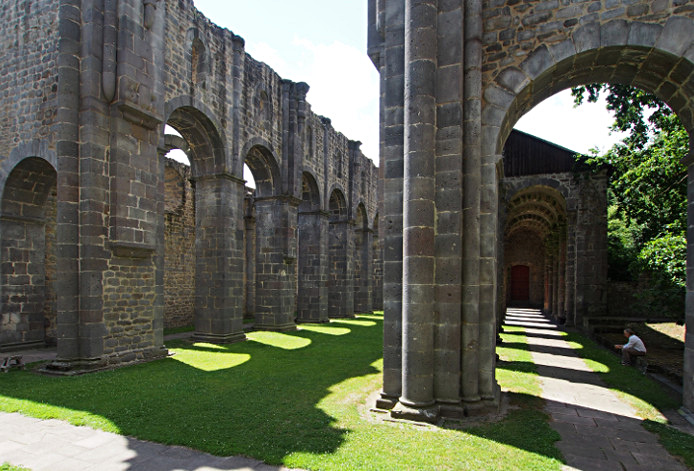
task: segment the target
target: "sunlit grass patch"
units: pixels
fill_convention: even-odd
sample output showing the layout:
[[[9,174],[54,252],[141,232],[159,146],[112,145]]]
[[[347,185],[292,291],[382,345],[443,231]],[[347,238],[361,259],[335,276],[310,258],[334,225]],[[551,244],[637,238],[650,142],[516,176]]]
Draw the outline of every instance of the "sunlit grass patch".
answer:
[[[249,340],[269,346],[286,350],[294,350],[304,348],[311,344],[311,340],[307,338],[297,336],[278,332],[260,331],[249,333],[247,336]]]

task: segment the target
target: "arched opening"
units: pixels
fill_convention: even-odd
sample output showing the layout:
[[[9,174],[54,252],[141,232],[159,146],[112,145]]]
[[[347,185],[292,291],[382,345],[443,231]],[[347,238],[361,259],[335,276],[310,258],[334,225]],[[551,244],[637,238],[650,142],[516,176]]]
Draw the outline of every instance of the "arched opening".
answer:
[[[343,191],[334,188],[329,199],[329,237],[328,242],[329,260],[328,293],[330,318],[354,317],[354,299],[352,262],[353,254],[353,230],[348,219],[347,203]]]
[[[47,344],[55,344],[57,340],[57,318],[55,282],[56,276],[56,193],[57,177],[55,169],[43,159],[31,157],[23,160],[12,170],[5,184],[2,199],[0,250],[2,259],[0,277],[2,285],[2,310],[0,314],[0,346],[7,348]]]
[[[566,200],[556,189],[540,185],[534,185],[516,192],[505,205],[504,255],[504,296],[505,306],[543,308],[547,314],[565,318],[563,292],[560,301],[558,286],[563,283],[565,278],[566,242]],[[522,184],[523,176],[519,175],[513,178],[515,184]],[[506,188],[512,188],[512,183],[506,181]]]
[[[165,143],[167,151],[164,164],[164,189],[165,205],[164,224],[164,329],[194,325],[195,295],[195,188],[193,184],[189,156],[188,158],[189,147],[185,139],[173,128],[166,126]]]
[[[277,159],[267,145],[254,143],[245,153],[245,162],[255,184],[255,189],[248,191],[246,230],[246,300],[254,296],[253,316],[256,329],[285,331],[295,329],[296,307],[296,248],[295,244],[296,228],[291,221],[296,221],[296,206],[290,207],[286,199],[279,196],[281,191],[281,176]]]
[[[321,197],[316,179],[309,172],[304,172],[302,176],[302,198],[298,212],[298,222],[297,241],[298,251],[297,322],[328,322],[327,283],[327,256],[326,245],[328,225],[327,216],[321,210]]]
[[[510,68],[498,74],[495,82],[488,87],[486,96],[491,97],[497,90],[507,96],[490,99],[489,110],[502,111],[487,123],[488,129],[498,125],[498,132],[490,132],[489,137],[497,135],[496,143],[491,138],[487,142],[492,154],[501,155],[500,149],[506,143],[514,123],[525,113],[546,98],[565,88],[594,83],[622,84],[641,89],[653,94],[668,104],[680,119],[692,142],[692,118],[694,114],[691,103],[694,87],[688,78],[694,71],[694,64],[672,52],[659,49],[645,41],[644,45],[618,44],[614,45],[604,44],[599,48],[586,50],[557,59],[551,58],[535,70]],[[561,311],[562,300],[567,322],[585,326],[609,314],[607,279],[607,197],[601,189],[602,184],[598,183],[589,188],[573,203],[567,202],[565,250],[558,252],[564,256],[546,261],[543,308],[555,314]],[[687,362],[687,352],[693,347],[685,344],[684,377],[691,376],[693,369]],[[685,380],[684,403],[692,404],[694,395]],[[533,63],[543,52],[537,50],[527,58],[525,64]],[[694,305],[686,305],[685,317],[691,319]],[[652,42],[657,39],[661,26],[653,26]],[[605,30],[615,27],[616,23],[601,26]],[[551,241],[556,246],[561,247],[562,239]],[[690,232],[687,244],[689,253],[692,236]],[[621,37],[615,36],[610,38],[618,43]],[[690,164],[691,149],[685,163]],[[635,23],[631,28],[644,27]],[[505,302],[500,294],[499,304]],[[509,265],[509,260],[504,260],[504,266]],[[517,71],[521,74],[511,79]],[[644,39],[637,35],[632,38]]]
[[[242,320],[242,300],[240,296],[231,296],[232,292],[241,293],[243,261],[237,254],[241,241],[235,238],[237,231],[242,225],[241,204],[243,197],[242,188],[238,182],[224,176],[225,162],[224,140],[217,125],[205,113],[191,106],[181,106],[172,110],[167,121],[169,133],[165,137],[167,150],[178,149],[188,157],[191,166],[167,159],[168,174],[172,177],[166,193],[167,197],[180,202],[177,209],[166,213],[165,246],[165,301],[168,311],[165,317],[165,325],[193,322],[196,338],[221,343],[229,343],[244,339]],[[230,201],[238,201],[237,206],[229,205]],[[174,171],[180,175],[180,179],[175,177]]]

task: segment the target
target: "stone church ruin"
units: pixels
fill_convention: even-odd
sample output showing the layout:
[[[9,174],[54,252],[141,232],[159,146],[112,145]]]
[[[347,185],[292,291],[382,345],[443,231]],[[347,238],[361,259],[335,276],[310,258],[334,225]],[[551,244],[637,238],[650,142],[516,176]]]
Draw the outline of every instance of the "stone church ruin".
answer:
[[[2,307],[0,314],[0,348],[9,349],[56,343],[58,359],[43,369],[49,373],[72,374],[166,356],[162,327],[194,324],[194,338],[219,344],[244,340],[244,319],[259,329],[288,331],[302,322],[320,322],[381,308],[381,252],[378,234],[378,170],[361,151],[359,145],[334,129],[329,118],[315,115],[306,99],[309,85],[286,80],[245,52],[243,38],[216,26],[196,10],[192,0],[35,0],[7,2],[0,14],[1,67],[0,148]],[[187,154],[189,167],[164,157],[174,148]],[[243,178],[244,164],[251,170],[256,188],[248,188]]]
[[[480,413],[498,406],[495,354],[498,326],[507,305],[524,302],[576,326],[606,310],[604,175],[599,173],[577,180],[571,152],[511,130],[518,119],[540,101],[571,86],[597,82],[629,84],[657,94],[675,111],[691,134],[694,123],[694,2],[687,0],[369,0],[369,55],[381,75],[381,152],[378,169],[360,152],[360,144],[335,131],[329,119],[315,114],[306,100],[309,85],[282,79],[269,67],[246,54],[243,39],[211,23],[187,0],[10,0],[0,12],[0,192],[1,349],[57,344],[57,359],[44,368],[54,374],[76,374],[166,356],[162,328],[193,323],[195,339],[219,344],[244,340],[244,320],[263,330],[288,331],[302,322],[319,322],[384,308],[384,373],[379,405],[400,416],[423,420]],[[694,339],[686,337],[683,405],[694,409]],[[189,166],[165,158],[174,148],[187,154]],[[690,276],[685,317],[691,324],[694,308]],[[252,171],[255,189],[245,185],[243,165]]]
[[[384,312],[385,327],[383,389],[378,406],[392,409],[392,414],[426,420],[443,415],[461,416],[495,408],[500,394],[495,377],[495,349],[498,323],[513,289],[508,293],[507,262],[513,277],[529,275],[528,295],[539,299],[538,290],[545,290],[543,304],[572,322],[604,309],[603,264],[593,265],[603,234],[579,231],[592,213],[570,188],[560,182],[507,192],[516,175],[508,175],[503,149],[517,120],[539,102],[566,88],[591,83],[622,83],[653,92],[675,111],[691,136],[694,125],[694,2],[686,0],[607,0],[585,1],[543,0],[369,0],[369,55],[381,75],[381,171],[383,176]],[[566,237],[558,237],[555,254],[537,268],[552,282],[543,286],[532,281],[535,260],[519,260],[506,242],[525,229],[538,234],[563,217]],[[683,403],[688,409],[694,409],[694,339],[689,333],[685,346]],[[687,324],[694,319],[692,281],[689,275],[686,308]],[[691,255],[694,236],[690,224],[688,246]],[[690,189],[694,183],[692,171],[688,172]]]

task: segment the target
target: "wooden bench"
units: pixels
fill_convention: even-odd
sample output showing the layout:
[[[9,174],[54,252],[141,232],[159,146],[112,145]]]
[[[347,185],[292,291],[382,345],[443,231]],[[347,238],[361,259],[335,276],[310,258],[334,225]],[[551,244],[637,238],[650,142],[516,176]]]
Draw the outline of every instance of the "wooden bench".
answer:
[[[0,365],[0,370],[5,373],[9,372],[10,368],[15,368],[24,369],[25,365],[22,360],[22,355],[14,355],[5,357]]]

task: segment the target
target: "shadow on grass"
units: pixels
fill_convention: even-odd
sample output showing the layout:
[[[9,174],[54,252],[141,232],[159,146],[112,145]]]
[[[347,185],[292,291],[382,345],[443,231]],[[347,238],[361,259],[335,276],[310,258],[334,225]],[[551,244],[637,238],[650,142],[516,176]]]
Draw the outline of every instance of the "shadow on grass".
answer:
[[[258,457],[269,463],[280,464],[285,456],[293,452],[332,453],[341,445],[347,431],[335,425],[336,420],[321,409],[320,403],[330,392],[331,387],[348,379],[379,372],[372,364],[381,357],[382,320],[372,317],[374,327],[366,327],[357,323],[335,321],[329,325],[349,328],[352,335],[333,336],[307,329],[281,335],[307,340],[305,348],[286,350],[251,340],[227,346],[198,345],[183,341],[168,342],[167,346],[177,353],[174,357],[150,363],[77,377],[47,377],[25,372],[5,376],[0,383],[0,405],[5,410],[31,413],[31,408],[37,405],[87,412],[97,417],[76,420],[127,435],[160,443],[182,445],[219,455],[242,455]],[[211,361],[210,351],[223,363],[227,356],[246,359],[232,367],[213,370],[191,366]],[[5,398],[20,399],[12,403]]]

